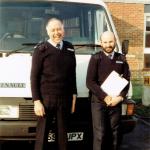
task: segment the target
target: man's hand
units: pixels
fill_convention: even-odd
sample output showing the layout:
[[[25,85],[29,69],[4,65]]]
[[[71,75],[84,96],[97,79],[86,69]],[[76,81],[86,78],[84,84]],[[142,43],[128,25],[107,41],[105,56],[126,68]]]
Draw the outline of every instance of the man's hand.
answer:
[[[121,96],[116,96],[118,97],[113,97],[111,101],[111,104],[108,106],[113,106],[111,107],[115,106],[122,101],[123,101],[123,97]]]
[[[72,105],[71,109],[71,113],[74,113],[75,112],[76,100],[76,94],[73,94]]]
[[[108,107],[111,103],[112,97],[108,95],[109,96],[106,96],[104,100]]]
[[[37,116],[39,116],[43,117],[45,115],[45,111],[44,106],[41,102],[40,100],[35,100],[34,103],[34,111]]]

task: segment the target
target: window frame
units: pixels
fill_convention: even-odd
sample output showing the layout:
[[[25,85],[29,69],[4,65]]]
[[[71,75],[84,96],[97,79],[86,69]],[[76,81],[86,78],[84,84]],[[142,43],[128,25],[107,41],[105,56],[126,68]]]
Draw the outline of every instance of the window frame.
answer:
[[[149,56],[150,52],[150,47],[146,47],[146,20],[147,22],[146,18],[149,17],[150,17],[150,13],[145,13],[144,16],[144,57],[147,53]],[[146,67],[145,61],[146,63],[145,56],[144,58],[144,69],[150,69],[150,67]]]

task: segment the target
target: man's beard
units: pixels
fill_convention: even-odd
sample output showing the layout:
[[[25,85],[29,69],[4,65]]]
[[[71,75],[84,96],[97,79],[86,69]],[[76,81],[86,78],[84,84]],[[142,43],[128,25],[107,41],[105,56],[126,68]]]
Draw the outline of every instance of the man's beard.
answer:
[[[110,47],[106,47],[104,48],[103,46],[103,50],[107,53],[112,53],[115,48],[115,46],[108,46]]]

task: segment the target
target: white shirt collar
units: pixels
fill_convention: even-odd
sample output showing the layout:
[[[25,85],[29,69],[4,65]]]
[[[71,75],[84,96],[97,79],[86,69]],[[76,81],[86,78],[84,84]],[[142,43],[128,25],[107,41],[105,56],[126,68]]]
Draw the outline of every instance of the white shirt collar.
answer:
[[[48,39],[48,42],[55,47],[56,47],[57,44],[55,43],[50,39]],[[62,49],[63,45],[63,41],[62,41],[58,44],[60,44],[60,49]]]
[[[111,55],[109,54],[113,55],[111,57],[112,60],[114,56],[115,51],[114,53],[114,50],[112,53],[107,53],[104,51],[103,51],[106,56]]]

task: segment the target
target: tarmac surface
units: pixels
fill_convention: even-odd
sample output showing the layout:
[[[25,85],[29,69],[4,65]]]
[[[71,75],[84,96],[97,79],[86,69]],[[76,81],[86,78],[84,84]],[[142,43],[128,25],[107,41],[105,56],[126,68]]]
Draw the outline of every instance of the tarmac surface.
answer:
[[[150,150],[150,118],[148,119],[143,119],[139,118],[137,122],[137,124],[133,131],[130,133],[124,135],[122,144],[121,149],[122,150]]]
[[[144,120],[140,118],[139,118],[136,126],[132,132],[124,135],[121,148],[120,150],[150,150],[150,119],[148,120]],[[34,150],[34,142],[27,142],[18,141],[20,142],[14,141],[10,141],[8,142],[1,142],[0,146],[0,150],[11,150],[9,149],[18,150]],[[92,150],[92,148],[84,146],[84,147],[76,145],[75,145],[70,148],[72,150]],[[51,150],[53,150],[52,148]]]

